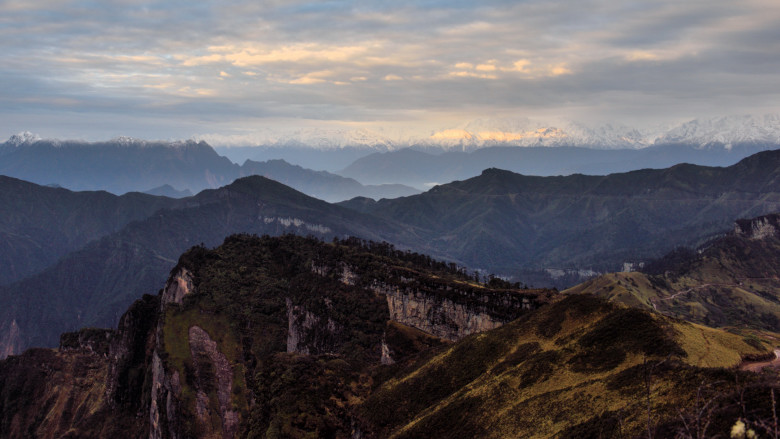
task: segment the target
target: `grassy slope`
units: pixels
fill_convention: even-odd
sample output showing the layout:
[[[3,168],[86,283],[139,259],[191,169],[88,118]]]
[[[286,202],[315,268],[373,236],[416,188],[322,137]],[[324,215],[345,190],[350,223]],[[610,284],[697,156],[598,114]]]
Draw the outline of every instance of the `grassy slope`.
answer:
[[[698,367],[730,367],[740,363],[741,356],[766,352],[766,346],[756,346],[733,334],[683,322],[673,321],[635,309],[610,304],[589,296],[571,296],[530,316],[489,332],[470,337],[439,354],[416,369],[387,381],[371,397],[363,408],[364,419],[391,437],[449,437],[454,434],[477,437],[550,437],[572,433],[576,437],[579,424],[589,425],[595,419],[620,417],[623,433],[637,434],[646,426],[645,401],[642,395],[644,358],[657,362],[671,354],[664,372],[659,372],[651,395],[658,414],[668,420],[676,415],[670,408],[688,406],[698,384],[714,371]]]
[[[565,291],[565,293],[591,293],[610,300],[649,309],[655,309],[664,314],[715,327],[734,326],[780,332],[780,253],[780,239],[770,236],[759,239],[730,234],[711,243],[701,253],[692,253],[686,257],[673,259],[672,255],[666,258],[668,262],[663,265],[663,274],[651,275],[640,273],[611,273],[583,283]]]

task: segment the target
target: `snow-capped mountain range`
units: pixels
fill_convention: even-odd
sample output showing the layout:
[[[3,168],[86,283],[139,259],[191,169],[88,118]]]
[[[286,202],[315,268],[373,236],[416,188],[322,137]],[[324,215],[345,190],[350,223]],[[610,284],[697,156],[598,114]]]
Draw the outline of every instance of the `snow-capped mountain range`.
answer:
[[[682,144],[703,147],[719,146],[728,149],[735,143],[751,143],[780,144],[780,115],[772,114],[759,116],[744,115],[694,120],[670,126],[647,129],[636,128],[617,123],[592,126],[569,120],[544,121],[525,118],[487,118],[474,120],[459,126],[430,131],[424,134],[378,129],[338,129],[304,128],[292,130],[263,129],[250,135],[239,136],[203,135],[194,137],[216,146],[261,146],[272,147],[307,146],[322,149],[334,149],[348,147],[358,147],[379,150],[395,150],[410,146],[465,150],[501,145],[508,146],[575,146],[602,149],[635,149],[664,144]]]
[[[729,149],[736,144],[780,144],[780,114],[759,115],[742,115],[693,120],[669,127],[653,129],[639,129],[616,123],[592,126],[569,120],[545,121],[523,118],[486,118],[471,121],[462,125],[421,134],[387,129],[310,128],[280,129],[263,128],[249,135],[227,136],[216,134],[197,135],[192,138],[215,146],[311,147],[325,150],[353,147],[384,151],[395,150],[411,146],[436,148],[448,150],[470,150],[492,146],[574,146],[601,149],[637,149],[655,145],[682,144],[698,147],[721,147]],[[27,131],[13,136],[2,146],[17,147],[42,141],[40,137]],[[121,137],[107,142],[139,146],[166,142],[152,142],[126,137]],[[171,146],[187,145],[192,140],[184,142],[169,142]]]

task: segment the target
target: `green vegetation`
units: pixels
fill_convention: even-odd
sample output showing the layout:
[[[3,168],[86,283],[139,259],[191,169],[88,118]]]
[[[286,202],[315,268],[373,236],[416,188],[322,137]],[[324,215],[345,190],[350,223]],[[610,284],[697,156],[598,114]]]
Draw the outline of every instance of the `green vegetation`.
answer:
[[[766,352],[766,346],[756,347],[736,335],[710,329],[694,330],[692,325],[671,321],[644,311],[617,306],[588,295],[574,295],[495,330],[469,337],[426,361],[414,370],[401,372],[381,385],[361,407],[361,418],[365,425],[379,427],[380,437],[416,438],[453,437],[464,434],[470,437],[632,437],[643,434],[647,427],[646,375],[651,374],[652,431],[676,432],[680,428],[678,408],[685,410],[692,408],[699,386],[710,383],[717,388],[720,398],[718,431],[727,431],[739,417],[729,399],[749,383],[751,393],[769,389],[753,375],[718,369],[703,369],[690,365],[702,361],[698,352],[685,349],[701,341],[687,339],[698,335],[713,351],[704,362],[709,366],[723,368],[738,365],[741,356]],[[538,329],[551,321],[557,329],[541,333]],[[734,352],[733,357],[725,358],[714,352],[721,350]],[[755,401],[750,405],[765,410],[772,405]]]
[[[463,268],[415,253],[396,250],[391,245],[352,238],[331,243],[290,235],[274,238],[235,234],[213,251],[199,245],[182,255],[172,275],[185,267],[192,275],[193,292],[185,296],[182,304],[169,306],[164,317],[164,361],[183,378],[181,398],[185,430],[194,434],[204,428],[195,417],[196,389],[205,389],[194,377],[214,374],[191,355],[189,329],[198,325],[210,335],[230,362],[234,373],[233,404],[242,415],[245,437],[341,437],[352,429],[347,416],[368,397],[373,387],[397,370],[405,370],[422,360],[418,353],[444,348],[445,343],[418,330],[390,321],[386,298],[371,289],[378,285],[400,285],[416,293],[477,307],[499,318],[512,319],[524,311],[508,304],[550,293],[538,290],[494,290],[473,281]],[[475,378],[472,368],[485,372],[477,359],[503,347],[499,344],[476,343],[459,346],[453,354],[454,365],[472,358],[475,363],[449,371],[442,371],[456,388]],[[379,368],[381,343],[385,342],[397,364]],[[482,297],[503,296],[508,303],[483,303]],[[297,344],[289,345],[292,330]],[[213,389],[207,387],[210,399],[214,401]]]
[[[603,176],[576,175],[553,177],[527,176],[497,169],[487,169],[480,176],[439,186],[421,195],[377,202],[364,207],[366,212],[416,227],[425,232],[425,243],[409,244],[431,254],[460,261],[467,265],[505,274],[516,274],[521,269],[554,267],[589,268],[601,271],[614,271],[626,261],[638,261],[661,256],[672,249],[671,245],[693,245],[732,227],[733,222],[740,217],[762,215],[780,210],[780,194],[776,184],[780,167],[780,151],[768,151],[751,156],[732,166],[717,168],[681,164],[667,169],[649,169]]]
[[[88,329],[64,335],[62,351],[38,350],[0,362],[0,427],[17,429],[35,425],[43,434],[57,436],[66,431],[80,437],[148,437],[152,387],[152,352],[157,352],[173,384],[176,409],[162,418],[183,437],[220,436],[226,410],[235,415],[240,438],[349,438],[359,430],[364,437],[421,438],[458,437],[632,437],[645,434],[648,426],[657,438],[680,433],[703,399],[710,402],[711,432],[726,432],[741,417],[757,428],[759,420],[771,419],[771,390],[777,387],[775,378],[735,370],[743,359],[765,357],[770,348],[753,334],[731,333],[620,305],[586,294],[570,294],[551,301],[552,291],[490,289],[491,277],[482,285],[460,267],[381,244],[351,238],[327,243],[313,237],[233,235],[213,250],[198,245],[184,254],[170,275],[173,282],[187,270],[193,287],[180,303],[171,303],[159,314],[159,301],[169,296],[146,296],[129,308],[117,331]],[[373,289],[382,284],[512,321],[500,327],[450,343],[390,320],[387,298]],[[522,299],[535,298],[536,311],[522,310]],[[638,287],[640,279],[625,278],[627,284]],[[102,339],[111,338],[106,356]]]
[[[739,222],[745,231],[726,235],[705,244],[700,251],[677,249],[665,257],[651,263],[643,273],[615,273],[602,276],[567,290],[568,294],[591,293],[610,300],[657,311],[667,315],[714,327],[732,327],[776,332],[780,331],[780,252],[780,237],[770,224],[769,229],[775,231],[759,238],[754,237],[749,231],[768,222],[777,221],[776,214]]]

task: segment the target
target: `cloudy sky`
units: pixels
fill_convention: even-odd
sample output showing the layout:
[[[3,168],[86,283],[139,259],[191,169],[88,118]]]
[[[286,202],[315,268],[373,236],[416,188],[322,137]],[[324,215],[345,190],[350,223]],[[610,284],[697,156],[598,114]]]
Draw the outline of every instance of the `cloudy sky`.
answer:
[[[99,140],[121,135],[167,139],[200,135],[249,136],[262,130],[307,127],[384,127],[390,129],[435,130],[486,117],[563,117],[590,123],[612,121],[641,126],[719,115],[780,112],[780,3],[776,0],[743,0],[635,1],[613,0],[519,1],[280,1],[0,0],[0,138],[28,129],[47,137]]]

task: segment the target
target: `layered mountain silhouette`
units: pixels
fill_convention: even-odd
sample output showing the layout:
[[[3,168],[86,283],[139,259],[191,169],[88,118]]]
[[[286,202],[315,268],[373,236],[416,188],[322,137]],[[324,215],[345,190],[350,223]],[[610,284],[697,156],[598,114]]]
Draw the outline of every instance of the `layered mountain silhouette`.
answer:
[[[154,212],[163,208],[176,208],[178,204],[176,200],[137,193],[116,196],[104,191],[94,192],[73,192],[65,189],[47,187],[0,175],[0,264],[3,268],[0,272],[0,285],[7,284],[37,272],[51,265],[60,258],[82,247],[88,242],[118,231],[131,222],[149,217]]]
[[[239,232],[274,235],[289,233],[318,236],[327,239],[346,236],[358,236],[381,241],[397,237],[414,242],[413,231],[378,218],[333,205],[305,195],[270,179],[255,176],[241,179],[224,188],[204,191],[194,197],[171,201],[171,208],[158,210],[144,219],[130,223],[122,230],[93,241],[61,258],[53,265],[37,274],[0,289],[0,330],[6,334],[16,334],[9,340],[0,340],[0,352],[10,353],[18,351],[8,346],[52,346],[64,328],[75,329],[82,326],[112,326],[127,306],[143,294],[155,291],[182,252],[191,246],[203,243],[209,246],[217,245],[228,235]],[[148,196],[155,204],[158,199]]]
[[[512,277],[511,282],[534,283],[523,277],[530,271],[553,275],[557,269],[615,271],[626,262],[646,261],[664,254],[678,245],[697,245],[730,228],[733,220],[780,211],[780,151],[761,152],[725,169],[682,164],[665,170],[645,170],[605,176],[530,177],[490,168],[474,179],[438,186],[422,194],[390,200],[354,200],[341,206],[326,203],[263,177],[246,177],[219,189],[204,191],[193,197],[176,200],[140,195],[134,197],[153,203],[144,211],[153,213],[129,223],[116,232],[84,237],[84,242],[42,271],[0,288],[0,328],[6,336],[0,343],[4,355],[28,346],[53,346],[60,332],[86,326],[113,326],[124,309],[142,294],[156,291],[180,253],[194,245],[215,246],[231,233],[314,235],[326,240],[348,236],[392,243],[400,249],[425,253],[463,267],[483,270],[475,276],[483,278],[489,273]],[[13,261],[16,247],[8,246],[8,259]],[[60,219],[43,216],[40,224]],[[157,211],[161,199],[171,204]],[[32,252],[19,246],[22,255]],[[45,248],[46,240],[36,241]]]
[[[570,175],[574,174],[603,175],[649,168],[657,169],[666,168],[681,163],[687,163],[705,166],[729,166],[748,156],[764,150],[777,149],[778,144],[749,142],[730,145],[728,149],[721,145],[702,146],[687,144],[661,144],[639,149],[622,149],[610,150],[568,146],[548,147],[528,147],[496,146],[477,149],[469,152],[461,151],[436,152],[435,150],[409,148],[385,152],[376,152],[359,159],[336,173],[353,178],[365,184],[382,184],[402,182],[420,189],[428,189],[433,185],[476,177],[486,168],[498,168],[527,175],[544,176]]]
[[[734,220],[780,211],[780,151],[766,151],[749,157],[730,167],[720,168],[684,164],[661,170],[644,170],[600,176],[533,177],[496,169],[485,170],[480,176],[436,187],[420,195],[391,200],[347,202],[343,205],[424,230],[428,239],[417,247],[426,252],[458,261],[467,266],[483,268],[498,273],[511,273],[523,268],[592,268],[599,271],[616,271],[625,262],[636,262],[662,256],[671,243],[687,245],[730,228]]]
[[[267,176],[315,197],[334,202],[361,196],[371,197],[376,199],[409,195],[420,192],[412,188],[401,184],[365,186],[352,179],[321,171],[314,171],[291,165],[281,160],[262,162],[247,161],[240,166],[219,155],[207,143],[191,141],[179,142],[146,141],[137,139],[121,138],[105,142],[91,142],[44,140],[28,135],[14,137],[0,145],[0,174],[44,185],[55,185],[73,190],[103,190],[116,194],[136,191],[179,198],[206,189],[221,187],[243,176],[258,175]]]

